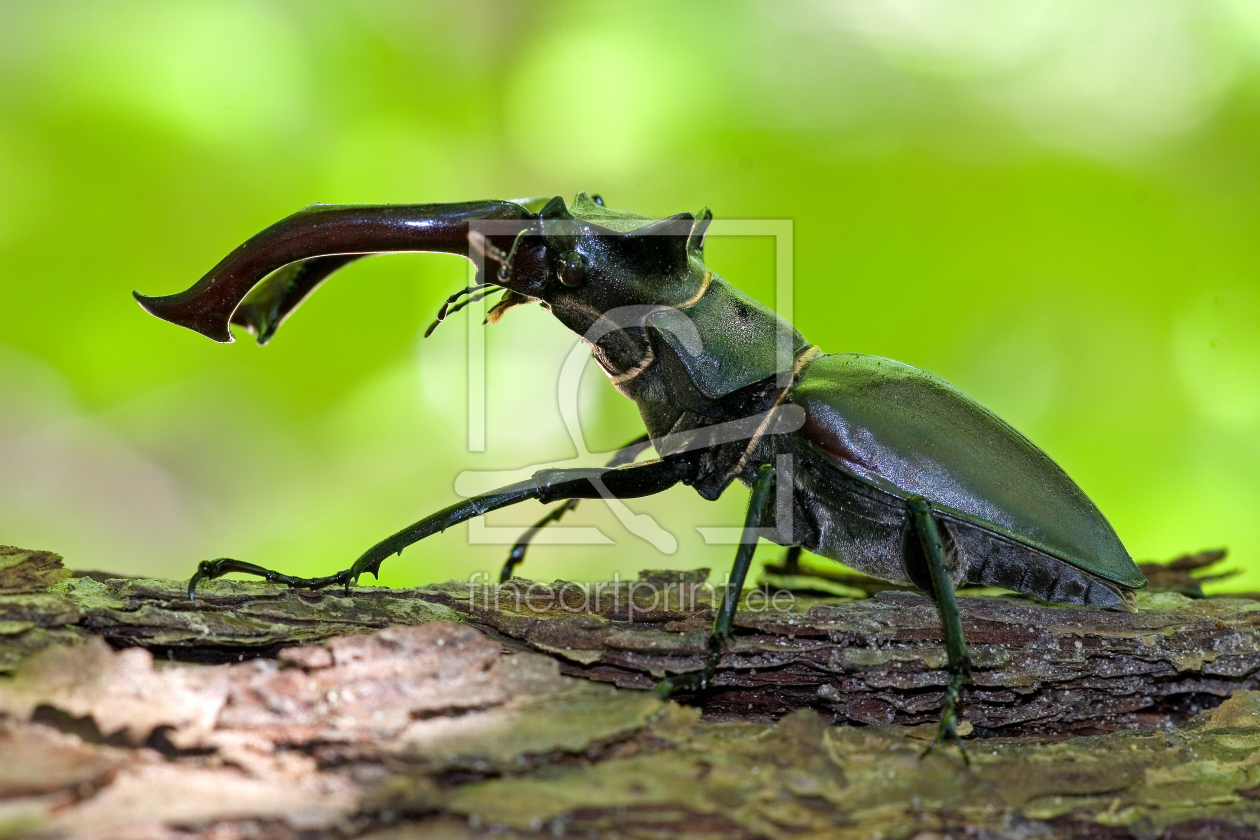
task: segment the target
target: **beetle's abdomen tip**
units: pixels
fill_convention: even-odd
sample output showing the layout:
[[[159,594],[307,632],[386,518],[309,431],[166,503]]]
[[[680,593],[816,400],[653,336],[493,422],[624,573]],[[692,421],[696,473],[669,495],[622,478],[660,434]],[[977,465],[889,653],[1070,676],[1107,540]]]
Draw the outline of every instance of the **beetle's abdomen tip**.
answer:
[[[232,343],[235,339],[226,323],[219,323],[218,319],[204,309],[190,304],[180,294],[165,296],[148,296],[133,290],[133,297],[146,312],[158,318],[191,330],[220,343]]]

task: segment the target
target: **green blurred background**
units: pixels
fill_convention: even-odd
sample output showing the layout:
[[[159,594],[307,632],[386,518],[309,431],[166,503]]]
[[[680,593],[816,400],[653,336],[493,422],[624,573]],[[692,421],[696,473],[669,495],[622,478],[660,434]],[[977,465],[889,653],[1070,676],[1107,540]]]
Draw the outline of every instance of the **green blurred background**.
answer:
[[[1251,2],[766,2],[762,3],[62,2],[0,2],[0,542],[59,551],[73,567],[182,578],[199,559],[226,554],[300,573],[331,573],[379,538],[453,500],[460,471],[514,469],[574,456],[555,403],[557,375],[573,339],[534,306],[516,310],[486,332],[488,402],[485,452],[468,452],[467,321],[457,317],[424,342],[419,336],[442,299],[466,281],[466,262],[446,255],[385,256],[354,265],[316,294],[265,349],[243,340],[226,347],[144,315],[129,294],[180,291],[254,231],[311,202],[420,202],[600,192],[610,205],[659,216],[709,205],[720,218],[794,220],[795,323],[823,349],[884,354],[941,374],[996,411],[1057,459],[1099,505],[1139,560],[1225,544],[1243,574],[1228,586],[1260,590],[1260,8]],[[628,535],[604,505],[588,503],[572,521],[601,528],[618,546],[540,546],[522,571],[529,577],[596,580],[649,568],[729,567],[731,547],[705,545],[693,525],[737,525],[747,493],[738,486],[712,504],[685,488],[633,504],[678,537],[672,556]],[[400,585],[497,571],[506,546],[472,545],[462,525],[384,565],[384,581]],[[634,407],[588,370],[581,411],[591,449],[612,449],[641,431]],[[774,302],[772,239],[713,239],[708,263],[751,294]],[[533,503],[489,517],[494,527],[530,523],[542,509]]]

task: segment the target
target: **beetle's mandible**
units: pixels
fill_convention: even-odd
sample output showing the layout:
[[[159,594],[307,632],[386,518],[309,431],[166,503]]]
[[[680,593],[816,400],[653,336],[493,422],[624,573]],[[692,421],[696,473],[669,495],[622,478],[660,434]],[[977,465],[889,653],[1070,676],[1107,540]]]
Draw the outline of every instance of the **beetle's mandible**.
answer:
[[[998,586],[1063,604],[1130,610],[1145,579],[1098,508],[1048,456],[1002,420],[943,380],[904,363],[857,353],[824,354],[773,311],[755,302],[705,266],[703,250],[709,211],[655,220],[605,207],[600,198],[581,194],[568,206],[561,198],[397,206],[311,206],[271,226],[245,242],[185,292],[163,297],[135,296],[148,312],[224,343],[232,340],[229,324],[241,325],[265,344],[288,315],[329,275],[356,259],[385,252],[444,252],[471,257],[482,269],[475,284],[449,298],[437,321],[475,297],[501,291],[503,297],[488,311],[491,322],[516,305],[538,302],[588,343],[617,390],[637,403],[647,434],[625,446],[605,469],[545,470],[522,482],[459,502],[394,534],[365,552],[350,568],[326,577],[305,580],[228,558],[201,562],[188,587],[235,570],[300,587],[349,586],[408,545],[464,520],[528,499],[560,503],[515,545],[502,572],[507,580],[536,532],[587,497],[645,497],[681,483],[714,500],[736,479],[751,487],[751,498],[728,589],[716,616],[704,669],[667,678],[657,690],[706,689],[717,668],[759,533],[788,548],[791,559],[804,549],[889,581],[912,584],[935,596],[945,631],[949,673],[937,740],[957,741],[959,693],[970,669],[953,588],[964,583]],[[651,444],[658,459],[634,461]]]

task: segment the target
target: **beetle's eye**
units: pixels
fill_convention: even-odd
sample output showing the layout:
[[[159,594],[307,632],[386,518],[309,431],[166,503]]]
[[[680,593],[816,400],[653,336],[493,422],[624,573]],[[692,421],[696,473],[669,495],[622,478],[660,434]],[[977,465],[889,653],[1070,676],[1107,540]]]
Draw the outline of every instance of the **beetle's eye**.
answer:
[[[585,258],[577,252],[571,251],[562,255],[559,262],[557,273],[562,284],[568,287],[575,287],[580,285],[584,282],[586,274],[586,265]]]

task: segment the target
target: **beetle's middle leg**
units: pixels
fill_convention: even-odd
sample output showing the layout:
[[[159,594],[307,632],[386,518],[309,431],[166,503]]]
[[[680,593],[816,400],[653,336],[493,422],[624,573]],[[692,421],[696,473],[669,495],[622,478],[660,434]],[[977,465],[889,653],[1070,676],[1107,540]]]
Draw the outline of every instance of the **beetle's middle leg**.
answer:
[[[349,568],[325,577],[301,578],[279,573],[254,564],[227,558],[203,561],[189,583],[189,596],[193,597],[197,583],[233,572],[255,574],[270,582],[284,583],[292,587],[317,589],[341,584],[348,590],[364,572],[378,576],[380,564],[391,555],[399,554],[408,546],[459,523],[494,510],[532,499],[546,503],[575,498],[635,498],[656,494],[695,477],[696,465],[693,457],[684,455],[608,469],[590,468],[540,470],[531,478],[488,493],[477,495],[435,513],[398,532],[370,548]]]
[[[970,663],[953,585],[947,569],[944,542],[930,503],[920,495],[908,499],[907,505],[913,527],[922,546],[931,581],[933,592],[942,620],[947,654],[947,668],[950,678],[943,696],[941,720],[937,735],[924,752],[924,757],[944,741],[950,741],[957,745],[965,761],[970,763],[957,730],[961,688],[970,675]]]
[[[521,538],[512,548],[502,568],[499,583],[506,583],[511,580],[515,569],[524,560],[525,554],[533,540],[544,527],[559,521],[569,512],[576,509],[581,500],[577,498],[572,498],[552,509],[522,534]],[[650,436],[644,434],[619,449],[606,465],[606,468],[614,468],[633,462],[635,458],[651,445]]]
[[[679,689],[705,689],[716,672],[720,660],[723,643],[731,636],[731,627],[758,540],[757,531],[762,524],[771,498],[775,480],[774,466],[764,463],[756,471],[742,535],[730,577],[709,638],[709,647],[705,665],[700,671],[681,674],[662,680],[656,687],[657,694],[664,699]]]

